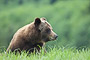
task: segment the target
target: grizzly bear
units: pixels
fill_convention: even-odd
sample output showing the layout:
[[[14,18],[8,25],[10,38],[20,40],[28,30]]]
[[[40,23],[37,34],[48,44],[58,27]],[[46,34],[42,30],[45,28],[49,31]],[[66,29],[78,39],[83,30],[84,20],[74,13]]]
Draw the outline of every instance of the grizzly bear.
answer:
[[[44,47],[44,46],[46,42],[56,40],[57,36],[58,37],[56,33],[54,32],[53,31],[51,25],[47,22],[46,18],[35,18],[34,22],[31,23],[26,25],[26,26],[23,27],[18,30],[14,35],[12,39],[8,48],[7,47],[7,52],[11,51],[11,52],[15,51],[15,52],[19,51],[20,52],[24,50],[27,51],[29,51],[29,53],[34,52],[35,48],[38,52],[40,51],[40,47]]]

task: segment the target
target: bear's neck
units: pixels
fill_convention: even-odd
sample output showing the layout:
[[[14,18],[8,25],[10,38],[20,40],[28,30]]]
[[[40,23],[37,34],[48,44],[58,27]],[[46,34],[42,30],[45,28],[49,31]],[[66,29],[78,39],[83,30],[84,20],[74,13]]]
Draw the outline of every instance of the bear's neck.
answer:
[[[35,44],[40,42],[41,38],[41,34],[37,29],[33,23],[29,25],[28,28],[27,30],[26,28],[26,34],[27,34],[26,37],[27,41],[29,41],[31,43]],[[27,33],[28,32],[28,35]]]

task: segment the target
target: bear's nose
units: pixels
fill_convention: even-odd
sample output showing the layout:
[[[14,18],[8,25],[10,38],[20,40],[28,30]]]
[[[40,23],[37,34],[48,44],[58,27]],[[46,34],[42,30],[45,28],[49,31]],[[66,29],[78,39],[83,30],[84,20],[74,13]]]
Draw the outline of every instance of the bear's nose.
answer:
[[[55,35],[55,39],[57,39],[58,35]]]

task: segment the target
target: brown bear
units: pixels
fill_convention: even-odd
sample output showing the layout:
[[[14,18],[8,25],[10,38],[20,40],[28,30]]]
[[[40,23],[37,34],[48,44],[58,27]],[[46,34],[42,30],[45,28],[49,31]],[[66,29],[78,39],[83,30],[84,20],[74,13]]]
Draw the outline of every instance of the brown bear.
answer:
[[[21,52],[22,50],[29,51],[29,53],[33,52],[34,51],[34,47],[37,51],[40,51],[40,47],[43,47],[44,46],[46,42],[54,40],[56,40],[57,36],[58,37],[56,33],[53,32],[51,25],[47,22],[46,18],[35,18],[34,22],[31,23],[26,25],[26,26],[23,27],[18,30],[14,35],[12,39],[8,48],[7,49],[7,53],[9,51],[13,51],[11,52],[16,51],[14,52],[18,51]]]

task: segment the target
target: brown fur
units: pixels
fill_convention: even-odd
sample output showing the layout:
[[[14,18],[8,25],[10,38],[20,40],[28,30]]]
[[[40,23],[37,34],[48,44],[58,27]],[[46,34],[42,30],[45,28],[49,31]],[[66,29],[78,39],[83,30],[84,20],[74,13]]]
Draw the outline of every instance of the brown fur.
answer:
[[[51,37],[55,38],[54,39],[51,39],[51,40],[55,40],[56,38],[55,37],[56,35],[52,30],[52,29],[51,25],[47,22],[45,18],[40,18],[42,19],[36,18],[35,21],[30,24],[28,24],[25,26],[19,29],[14,35],[12,39],[8,48],[7,49],[7,53],[10,49],[13,53],[13,51],[19,51],[19,52],[23,50],[29,51],[30,53],[34,51],[34,47],[35,48],[39,51],[40,51],[40,47],[43,47],[45,44],[45,42],[50,41],[50,40]],[[48,33],[45,33],[45,31],[48,27],[51,31],[48,35]]]

